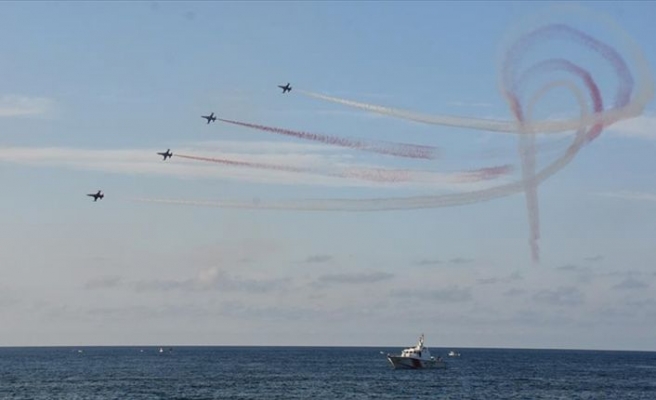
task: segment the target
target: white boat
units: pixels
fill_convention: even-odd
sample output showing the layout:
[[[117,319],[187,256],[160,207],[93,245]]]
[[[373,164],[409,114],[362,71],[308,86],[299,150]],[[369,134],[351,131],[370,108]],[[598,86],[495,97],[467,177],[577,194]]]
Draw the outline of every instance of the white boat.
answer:
[[[460,357],[460,353],[452,350],[448,354],[449,357]]]
[[[400,355],[394,355],[388,354],[387,358],[394,368],[420,369],[425,368],[445,368],[446,366],[445,362],[439,356],[437,357],[432,356],[429,349],[424,346],[424,336],[422,333],[416,346],[404,349]]]

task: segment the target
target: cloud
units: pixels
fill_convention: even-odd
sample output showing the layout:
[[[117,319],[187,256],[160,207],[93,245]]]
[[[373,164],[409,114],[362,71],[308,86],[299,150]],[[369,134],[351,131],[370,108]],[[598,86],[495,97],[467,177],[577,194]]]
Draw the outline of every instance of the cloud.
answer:
[[[622,120],[614,124],[607,128],[608,132],[612,132],[617,136],[652,140],[656,139],[656,115],[644,114],[634,118]]]
[[[594,262],[598,262],[603,260],[604,258],[604,256],[600,255],[597,255],[593,256],[587,257],[586,256],[585,261]]]
[[[512,288],[503,293],[504,296],[509,297],[514,297],[522,295],[526,293],[526,290],[522,289],[514,288]]]
[[[576,274],[577,282],[582,283],[587,283],[591,282],[593,278],[597,275],[589,267],[585,267],[574,264],[566,264],[555,269],[564,273],[572,274]]]
[[[133,149],[92,149],[61,147],[0,147],[0,162],[37,167],[54,167],[134,175],[152,175],[176,177],[182,179],[226,179],[258,183],[348,187],[389,188],[426,188],[462,192],[490,187],[498,184],[499,179],[465,181],[467,176],[462,173],[449,173],[417,170],[409,172],[410,181],[375,181],[377,169],[391,169],[374,164],[352,163],[354,158],[350,151],[332,147],[271,141],[252,144],[244,142],[232,150],[236,142],[232,141],[222,142],[213,141],[205,147],[205,142],[173,148],[174,157],[165,162],[156,153],[164,150],[151,148]],[[301,172],[228,165],[178,158],[174,155],[187,153],[194,156],[225,159],[249,163],[276,165],[309,170]],[[214,147],[215,151],[207,150]]]
[[[457,286],[448,287],[448,288],[425,290],[400,290],[394,291],[390,294],[395,297],[414,298],[421,300],[432,301],[447,303],[453,303],[466,302],[472,300],[471,288],[461,288]]]
[[[137,292],[156,291],[166,291],[186,289],[192,290],[194,286],[193,281],[189,280],[167,280],[155,279],[153,280],[146,280],[138,281],[134,283],[134,287]]]
[[[621,191],[616,192],[599,192],[594,194],[599,196],[616,198],[628,200],[656,201],[656,194],[652,193],[641,192]]]
[[[85,289],[103,289],[116,288],[122,284],[122,278],[115,276],[107,276],[109,277],[104,277],[90,280],[84,285]]]
[[[340,307],[332,309],[323,307],[319,308],[302,307],[289,305],[288,306],[272,305],[261,306],[252,304],[247,305],[238,301],[223,303],[220,309],[221,314],[238,318],[251,319],[260,322],[265,320],[272,321],[320,321],[324,322],[329,321],[345,321],[350,322],[377,314],[377,312],[385,307],[383,304],[374,304],[370,307],[354,307],[350,306]]]
[[[325,312],[314,310],[309,308],[295,307],[284,307],[272,305],[263,307],[251,305],[246,305],[240,302],[229,302],[223,304],[220,310],[221,315],[223,315],[240,318],[252,319],[260,322],[264,320],[272,321],[304,321],[320,319],[323,320],[325,316]]]
[[[464,264],[472,263],[474,260],[469,258],[457,257],[449,260],[450,263],[459,265]]]
[[[173,149],[174,157],[165,163],[155,153],[164,149],[89,149],[58,147],[0,147],[0,162],[8,162],[23,165],[41,167],[57,167],[113,173],[170,176],[179,178],[222,179],[242,180],[260,183],[298,184],[334,186],[381,186],[377,183],[352,179],[328,177],[315,174],[265,170],[252,168],[227,166],[206,162],[191,161],[175,158],[176,153],[189,153],[194,155],[228,159],[256,163],[283,164],[301,168],[318,168],[329,167],[339,162],[345,162],[349,159],[336,154],[312,153],[303,145],[295,151],[291,151],[292,146],[285,144],[283,148],[290,151],[280,154],[276,149],[278,142],[269,142],[271,152],[263,153],[221,151],[213,154],[194,148],[199,146],[192,146]],[[256,144],[255,149],[262,147]]]
[[[386,272],[372,272],[368,273],[353,273],[331,274],[320,276],[315,283],[315,285],[324,286],[334,284],[365,284],[374,283],[390,279],[394,277],[394,275]]]
[[[334,257],[330,255],[324,255],[318,254],[320,255],[315,255],[307,257],[304,262],[307,263],[325,263],[331,261]]]
[[[649,299],[633,300],[627,301],[626,304],[628,306],[638,308],[655,308],[656,310],[656,299],[650,298]]]
[[[524,279],[522,275],[519,271],[516,271],[512,273],[506,278],[506,282],[510,282],[522,280]]]
[[[28,116],[43,115],[51,113],[54,108],[54,101],[44,97],[34,97],[10,95],[0,96],[0,117],[7,117]]]
[[[481,279],[477,279],[477,282],[480,284],[494,284],[499,282],[499,278],[483,278]]]
[[[586,270],[586,268],[583,268],[574,264],[567,264],[556,268],[557,270],[562,271],[579,271]]]
[[[426,266],[437,265],[442,263],[442,261],[438,259],[424,259],[416,261],[415,262],[414,260],[413,265],[420,266]]]
[[[584,300],[584,294],[575,287],[561,287],[554,290],[543,290],[535,294],[533,298],[536,302],[546,304],[558,306],[572,306],[582,304]]]
[[[139,320],[163,318],[167,319],[174,318],[209,318],[218,316],[221,313],[215,311],[189,304],[184,305],[178,304],[162,304],[164,305],[153,306],[135,305],[123,307],[92,307],[84,311],[84,315],[88,318],[96,319],[131,320]],[[67,314],[79,316],[82,313],[70,311]]]
[[[286,278],[278,279],[265,278],[261,279],[245,278],[237,276],[233,276],[215,267],[200,270],[195,278],[182,280],[146,280],[135,282],[133,286],[137,292],[152,291],[167,291],[180,290],[190,292],[213,291],[243,292],[250,293],[265,293],[284,289],[288,287],[291,280]]]
[[[545,313],[537,312],[531,309],[532,310],[520,310],[513,315],[508,321],[508,322],[513,324],[516,323],[523,325],[536,326],[547,326],[551,327],[556,326],[570,325],[578,321],[569,316],[562,313],[558,313],[554,315],[550,315]]]
[[[506,277],[502,277],[498,278],[499,277],[483,278],[477,279],[477,282],[482,285],[490,284],[503,283],[508,283],[520,280],[524,279],[523,278],[520,273],[516,271]]]
[[[4,289],[0,287],[0,308],[3,308],[13,306],[17,304],[18,300],[12,296],[8,295]]]
[[[492,103],[482,102],[474,102],[456,101],[452,101],[448,103],[448,104],[452,106],[461,107],[474,107],[489,108],[493,106],[493,104]]]
[[[627,290],[640,289],[649,287],[649,284],[648,284],[643,281],[639,280],[630,277],[613,286],[614,289],[621,290]]]

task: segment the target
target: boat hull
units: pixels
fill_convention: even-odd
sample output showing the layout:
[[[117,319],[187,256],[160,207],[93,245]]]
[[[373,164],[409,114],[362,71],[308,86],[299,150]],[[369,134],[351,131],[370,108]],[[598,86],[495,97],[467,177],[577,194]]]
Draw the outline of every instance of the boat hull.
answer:
[[[425,360],[416,358],[396,356],[388,355],[387,357],[389,361],[395,369],[416,369],[439,368],[445,368],[446,364],[442,361],[433,359],[431,360]]]

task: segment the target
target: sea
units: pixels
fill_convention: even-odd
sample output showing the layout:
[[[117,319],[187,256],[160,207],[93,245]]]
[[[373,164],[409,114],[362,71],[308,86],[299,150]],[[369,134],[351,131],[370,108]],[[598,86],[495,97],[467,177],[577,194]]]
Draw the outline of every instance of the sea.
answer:
[[[461,356],[457,358],[445,357],[449,349],[430,348],[433,355],[441,355],[447,362],[446,369],[414,370],[393,370],[384,355],[397,352],[402,348],[358,347],[177,347],[158,347],[62,347],[0,348],[0,399],[68,399],[286,399],[585,399],[656,399],[656,352],[590,351],[503,349],[459,349]]]

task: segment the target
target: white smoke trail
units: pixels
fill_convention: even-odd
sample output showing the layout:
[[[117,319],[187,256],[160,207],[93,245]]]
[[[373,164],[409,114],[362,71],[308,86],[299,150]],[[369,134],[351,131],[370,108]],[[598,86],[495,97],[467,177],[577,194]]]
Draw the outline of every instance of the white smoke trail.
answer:
[[[600,123],[607,126],[619,121],[639,116],[643,111],[646,104],[639,101],[643,96],[637,98],[626,106],[621,108],[607,110],[603,112],[590,114],[582,121],[580,119],[550,120],[537,121],[526,125],[520,131],[516,121],[493,120],[467,117],[423,114],[411,111],[354,101],[302,90],[298,90],[298,92],[311,97],[368,111],[376,113],[427,124],[479,130],[517,134],[521,134],[531,130],[540,134],[559,133],[575,130],[582,122],[589,127]],[[644,91],[648,90],[648,86],[643,86]]]
[[[404,169],[370,168],[356,167],[339,168],[335,170],[327,170],[323,169],[279,164],[274,164],[221,158],[196,156],[176,153],[174,157],[235,167],[241,167],[274,171],[303,173],[338,178],[349,178],[384,183],[468,183],[494,179],[510,173],[512,169],[510,165],[506,165],[484,168],[476,170],[445,173]]]
[[[206,201],[202,200],[138,198],[130,199],[138,202],[159,203],[173,205],[188,205],[206,207],[241,209],[304,211],[366,212],[421,209],[456,206],[492,200],[498,198],[525,192],[525,182],[522,180],[510,183],[476,191],[435,196],[419,196],[400,198],[342,199],[306,199],[286,201],[268,202],[259,200],[250,202],[232,201]],[[570,89],[578,101],[581,108],[581,120],[574,142],[562,156],[534,175],[533,184],[539,185],[572,161],[576,154],[585,143],[586,126],[584,122],[587,115],[584,96],[577,87],[569,82],[557,82],[540,91],[530,102],[529,110],[531,110],[540,97],[557,85],[564,86]]]

